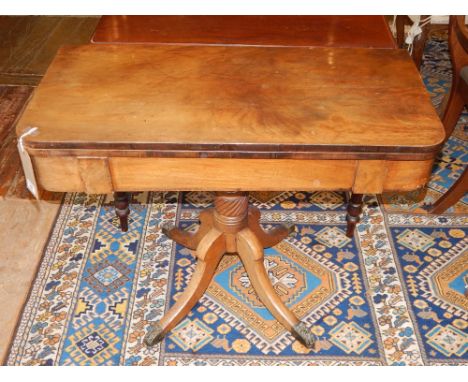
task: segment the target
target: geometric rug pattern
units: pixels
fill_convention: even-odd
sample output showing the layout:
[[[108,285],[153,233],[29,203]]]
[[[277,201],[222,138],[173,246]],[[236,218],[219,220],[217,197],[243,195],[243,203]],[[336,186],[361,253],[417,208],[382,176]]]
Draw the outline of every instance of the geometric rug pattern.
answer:
[[[238,258],[232,255],[224,257],[207,292],[186,318],[157,346],[148,349],[142,341],[149,322],[159,318],[176,300],[191,278],[195,262],[191,251],[174,244],[159,231],[162,224],[172,222],[185,229],[193,228],[200,210],[211,203],[212,195],[208,193],[138,193],[133,204],[129,232],[121,233],[109,197],[68,194],[59,214],[9,355],[8,365],[98,365],[281,364],[306,365],[310,364],[407,365],[468,363],[467,333],[468,233],[466,215],[444,215],[386,214],[373,196],[367,196],[364,215],[353,240],[345,236],[345,194],[332,192],[320,193],[293,192],[252,194],[250,201],[261,209],[264,228],[290,221],[296,222],[296,230],[287,240],[266,251],[265,266],[277,293],[296,314],[309,325],[319,339],[317,348],[312,351],[305,348],[277,323],[259,301]]]
[[[468,218],[465,198],[446,214],[435,216],[419,213],[458,177],[466,163],[466,124],[462,119],[434,169],[433,176],[424,200],[411,195],[366,196],[363,217],[352,240],[345,236],[346,193],[337,192],[253,192],[250,199],[262,212],[261,222],[265,229],[280,223],[295,223],[295,231],[281,244],[266,250],[265,267],[277,294],[319,338],[315,350],[306,349],[282,327],[260,303],[238,258],[232,254],[224,257],[208,290],[186,318],[158,345],[148,349],[142,341],[150,322],[159,319],[178,298],[193,274],[195,262],[192,251],[175,244],[161,233],[161,226],[170,222],[186,230],[194,230],[200,210],[212,204],[213,194],[197,192],[156,192],[134,194],[128,232],[122,234],[109,195],[66,194],[44,252],[44,256],[20,320],[7,360],[7,365],[441,365],[468,364]],[[450,74],[444,63],[447,52],[446,41],[432,39],[426,51],[424,77],[436,105],[450,80]]]

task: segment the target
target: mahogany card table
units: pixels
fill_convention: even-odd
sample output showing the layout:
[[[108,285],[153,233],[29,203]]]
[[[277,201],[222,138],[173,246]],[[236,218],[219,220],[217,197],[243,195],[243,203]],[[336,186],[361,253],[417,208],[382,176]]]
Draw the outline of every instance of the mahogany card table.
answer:
[[[281,226],[267,232],[259,225],[260,211],[248,204],[248,191],[295,191],[344,190],[353,192],[348,209],[348,236],[352,234],[361,212],[362,194],[414,190],[426,184],[435,157],[445,137],[444,131],[414,64],[406,51],[390,49],[292,48],[256,47],[120,45],[87,45],[61,48],[17,124],[17,134],[21,136],[33,127],[38,128],[22,140],[31,158],[37,182],[46,190],[59,192],[116,193],[117,212],[124,223],[128,210],[127,192],[148,190],[171,191],[208,190],[216,192],[214,207],[201,212],[199,230],[193,234],[173,227],[163,227],[170,238],[195,251],[198,262],[188,287],[164,316],[152,324],[146,338],[147,345],[154,345],[185,316],[204,293],[224,253],[235,253],[239,255],[260,299],[280,323],[307,346],[314,346],[314,337],[276,295],[263,264],[263,249],[274,245],[287,237],[290,228]]]

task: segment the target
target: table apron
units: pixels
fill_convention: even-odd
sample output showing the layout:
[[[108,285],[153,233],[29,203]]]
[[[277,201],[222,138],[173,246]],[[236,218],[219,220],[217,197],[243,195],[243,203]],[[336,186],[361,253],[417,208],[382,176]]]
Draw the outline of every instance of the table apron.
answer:
[[[274,191],[289,190],[294,191],[351,190],[356,193],[380,193],[384,191],[410,191],[420,188],[427,183],[434,159],[409,161],[379,160],[305,160],[281,159],[163,158],[106,157],[36,157],[33,161],[38,182],[45,190],[59,192],[110,193],[114,191],[196,191],[201,190],[224,191]]]

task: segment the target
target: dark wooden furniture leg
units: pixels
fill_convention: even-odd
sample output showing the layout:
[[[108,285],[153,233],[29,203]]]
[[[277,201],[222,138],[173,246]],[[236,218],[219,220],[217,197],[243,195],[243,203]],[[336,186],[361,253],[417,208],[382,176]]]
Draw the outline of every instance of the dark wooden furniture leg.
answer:
[[[354,235],[355,228],[357,224],[360,220],[360,216],[362,212],[363,200],[363,194],[359,194],[353,193],[350,198],[347,209],[347,214],[346,218],[347,224],[346,236],[352,238]]]
[[[264,258],[263,247],[276,244],[290,233],[290,228],[278,228],[265,232],[259,225],[260,212],[256,209],[248,206],[248,192],[217,192],[213,209],[206,210],[200,218],[202,223],[197,233],[191,234],[174,228],[164,231],[180,243],[187,243],[192,246],[197,242],[196,255],[198,262],[191,280],[187,288],[160,321],[153,322],[144,340],[147,345],[151,346],[161,341],[167,333],[179,323],[190,311],[206,290],[215,272],[217,265],[225,253],[238,253],[242,261],[254,288],[260,299],[279,322],[307,347],[312,348],[315,343],[315,337],[307,328],[289,309],[275,292],[264,266]],[[205,232],[201,238],[197,236],[200,232]]]
[[[115,210],[116,214],[120,221],[120,227],[123,232],[128,232],[128,217],[130,212],[129,207],[130,200],[131,198],[131,194],[126,192],[114,192],[114,202]]]
[[[421,65],[425,46],[428,39],[430,28],[430,23],[420,27],[422,30],[421,34],[416,37],[413,43],[413,49],[412,56],[416,66],[419,70]],[[425,20],[430,16],[426,15],[425,16],[421,16],[421,20]]]
[[[405,39],[405,25],[411,23],[411,21],[407,15],[398,15],[397,14],[395,24],[396,22],[396,38],[397,44],[400,49],[404,49]]]
[[[454,205],[457,201],[461,199],[468,190],[468,169],[465,169],[463,173],[460,177],[448,191],[444,195],[439,198],[429,211],[429,213],[434,214],[440,214],[444,212],[449,208]]]

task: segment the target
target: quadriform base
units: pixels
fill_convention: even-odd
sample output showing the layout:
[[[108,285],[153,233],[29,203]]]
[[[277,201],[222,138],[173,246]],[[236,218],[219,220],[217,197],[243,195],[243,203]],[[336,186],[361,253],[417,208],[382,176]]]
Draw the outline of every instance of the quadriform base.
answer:
[[[248,206],[248,192],[218,192],[215,197],[214,208],[204,210],[200,215],[200,227],[196,233],[190,233],[174,228],[162,228],[165,234],[178,243],[196,251],[197,263],[194,273],[187,288],[163,317],[159,321],[153,322],[145,338],[146,345],[151,346],[161,341],[167,333],[179,323],[190,311],[205,292],[214,275],[219,262],[225,253],[238,253],[254,288],[260,299],[278,321],[300,341],[309,348],[314,348],[315,337],[307,328],[287,307],[276,293],[269,278],[264,266],[264,249],[275,245],[287,237],[293,227],[280,226],[268,231],[264,231],[259,224],[260,214],[259,209]]]
[[[196,250],[197,246],[201,239],[208,231],[212,225],[212,215],[208,210],[202,211],[199,218],[202,224],[196,233],[186,232],[173,227],[162,227],[163,233],[177,242],[192,250]],[[363,194],[354,194],[350,196],[347,207],[346,223],[347,221],[346,235],[351,239],[354,235],[355,229],[361,218],[363,203]],[[132,198],[132,194],[127,192],[116,192],[114,195],[115,211],[120,220],[120,227],[123,232],[128,231],[128,218],[130,213],[129,206],[129,202]],[[262,236],[267,243],[277,237],[273,234],[278,230],[283,231],[282,226],[273,230],[266,235],[258,224],[249,228],[256,230],[257,235]],[[249,213],[252,217],[258,216],[257,220],[261,217],[257,208],[250,208]],[[270,245],[263,246],[267,248],[276,244],[276,242]]]

